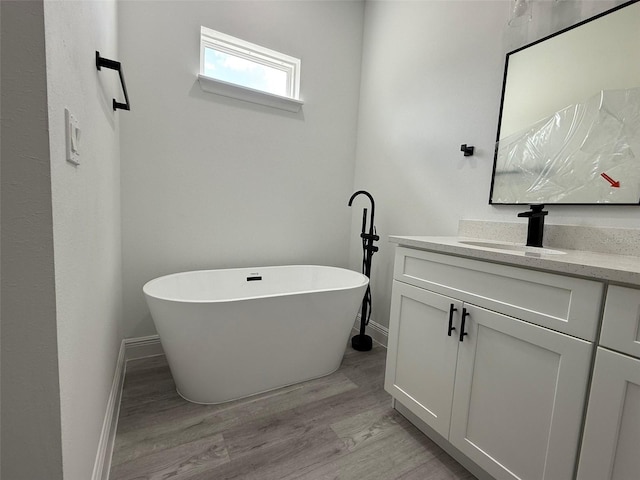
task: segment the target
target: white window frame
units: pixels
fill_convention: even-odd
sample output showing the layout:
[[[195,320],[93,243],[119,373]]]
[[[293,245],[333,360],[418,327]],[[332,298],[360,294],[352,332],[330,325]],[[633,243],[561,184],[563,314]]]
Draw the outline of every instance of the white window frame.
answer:
[[[299,111],[303,103],[300,97],[300,77],[301,63],[300,59],[284,54],[208,28],[201,25],[200,60],[200,72],[198,76],[202,90],[225,96],[295,112]],[[204,75],[206,47],[246,59],[252,62],[268,66],[285,72],[287,76],[287,95],[283,96],[237,84],[223,81]]]

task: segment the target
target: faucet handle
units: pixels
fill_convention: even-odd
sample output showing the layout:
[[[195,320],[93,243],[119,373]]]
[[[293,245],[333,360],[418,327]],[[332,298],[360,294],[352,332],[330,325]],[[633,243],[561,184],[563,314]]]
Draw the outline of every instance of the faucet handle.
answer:
[[[547,215],[548,215],[548,211],[543,211],[544,205],[542,204],[532,204],[534,205],[530,205],[531,210],[523,212],[517,214],[518,217],[541,217]]]
[[[365,233],[364,232],[360,234],[360,237],[366,240],[378,241],[380,238],[377,234]]]

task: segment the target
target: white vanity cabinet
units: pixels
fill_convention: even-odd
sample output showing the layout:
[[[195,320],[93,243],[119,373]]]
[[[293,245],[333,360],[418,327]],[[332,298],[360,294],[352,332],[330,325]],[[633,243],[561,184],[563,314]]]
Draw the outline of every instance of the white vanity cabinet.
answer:
[[[398,247],[396,251],[385,387],[396,400],[487,473],[497,479],[522,479],[571,480],[574,474],[591,360],[603,289],[602,283],[413,249]]]
[[[578,473],[578,480],[623,480],[640,478],[640,290],[617,286],[610,286],[607,294],[600,340],[600,345],[597,350]]]

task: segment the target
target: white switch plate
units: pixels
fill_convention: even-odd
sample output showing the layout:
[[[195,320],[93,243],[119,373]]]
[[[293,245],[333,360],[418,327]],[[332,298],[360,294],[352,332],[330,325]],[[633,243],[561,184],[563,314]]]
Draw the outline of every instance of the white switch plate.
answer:
[[[79,149],[80,145],[80,132],[79,123],[76,117],[70,113],[66,107],[65,110],[65,114],[66,160],[75,165],[80,165],[80,153]]]

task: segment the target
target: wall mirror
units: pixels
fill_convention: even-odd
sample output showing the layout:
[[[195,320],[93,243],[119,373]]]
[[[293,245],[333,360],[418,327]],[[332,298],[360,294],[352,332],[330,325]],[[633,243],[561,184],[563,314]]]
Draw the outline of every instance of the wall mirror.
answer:
[[[489,204],[640,204],[640,0],[633,0],[564,30],[507,54],[490,197]]]

